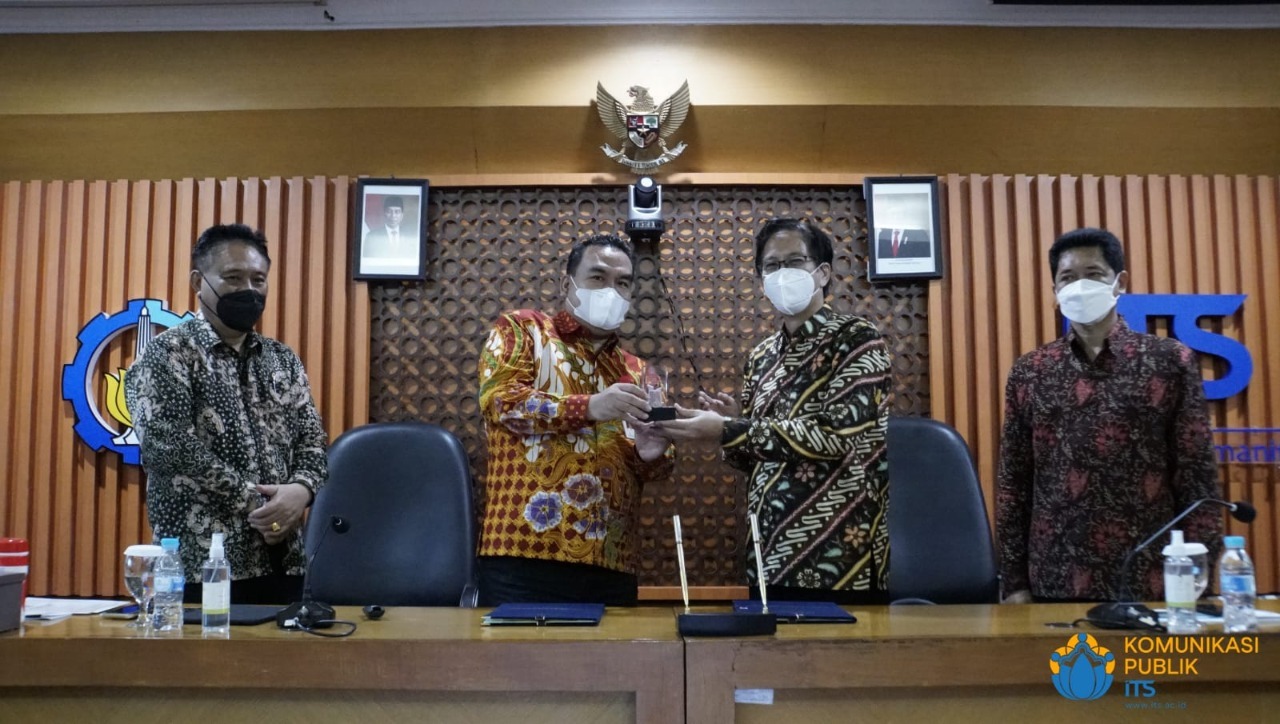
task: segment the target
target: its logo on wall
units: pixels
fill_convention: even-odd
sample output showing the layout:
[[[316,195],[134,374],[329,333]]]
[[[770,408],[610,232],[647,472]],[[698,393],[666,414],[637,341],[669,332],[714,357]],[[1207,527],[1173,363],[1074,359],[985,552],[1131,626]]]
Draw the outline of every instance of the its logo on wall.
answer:
[[[1067,644],[1056,649],[1050,656],[1049,665],[1052,681],[1059,694],[1068,699],[1078,701],[1094,700],[1105,694],[1112,684],[1116,658],[1110,650],[1100,645],[1094,637],[1085,633],[1078,633],[1069,638]]]
[[[125,403],[124,385],[127,369],[117,369],[117,374],[107,373],[101,377],[106,389],[101,401],[106,410],[105,417],[99,403],[97,369],[100,356],[111,347],[112,342],[131,329],[137,332],[133,359],[139,358],[154,335],[154,326],[169,328],[195,316],[190,312],[180,316],[168,309],[163,301],[149,298],[130,300],[126,309],[111,315],[104,313],[90,320],[78,333],[79,348],[73,361],[63,367],[62,397],[73,404],[76,421],[74,428],[81,440],[95,451],[109,449],[121,455],[126,464],[139,465],[140,453],[130,414]]]

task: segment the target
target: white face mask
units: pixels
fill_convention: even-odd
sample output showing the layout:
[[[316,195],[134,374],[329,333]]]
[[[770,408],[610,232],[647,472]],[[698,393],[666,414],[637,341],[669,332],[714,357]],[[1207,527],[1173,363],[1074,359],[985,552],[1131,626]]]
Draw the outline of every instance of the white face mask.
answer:
[[[571,306],[572,313],[582,322],[592,327],[605,330],[613,330],[618,328],[624,320],[631,304],[612,287],[599,289],[581,289],[571,278],[570,280],[574,287],[577,304]]]
[[[803,311],[808,307],[813,297],[818,291],[811,272],[800,269],[783,268],[764,276],[763,285],[765,294],[779,312],[790,317]]]
[[[1114,292],[1119,279],[1110,284],[1089,279],[1080,279],[1065,286],[1058,291],[1056,296],[1063,315],[1072,322],[1080,324],[1092,324],[1104,318],[1116,306],[1117,298]]]

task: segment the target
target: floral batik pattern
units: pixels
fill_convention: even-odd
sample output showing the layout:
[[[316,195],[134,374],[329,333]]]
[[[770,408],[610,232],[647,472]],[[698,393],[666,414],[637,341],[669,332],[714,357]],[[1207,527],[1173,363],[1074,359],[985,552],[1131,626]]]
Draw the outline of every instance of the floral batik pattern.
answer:
[[[595,565],[632,574],[636,569],[632,539],[636,527],[640,488],[648,481],[669,478],[673,465],[672,452],[647,464],[638,458],[630,429],[620,422],[592,422],[587,415],[588,398],[618,382],[636,382],[644,366],[641,360],[619,348],[615,336],[598,345],[572,316],[563,311],[553,317],[529,309],[503,314],[490,334],[479,360],[480,402],[487,438],[487,461],[479,555],[524,557]]]
[[[1089,361],[1074,331],[1018,359],[1009,374],[996,501],[1002,587],[1005,594],[1027,589],[1038,598],[1116,600],[1121,594],[1118,581],[1124,557],[1139,543],[1199,498],[1221,498],[1199,363],[1193,351],[1176,340],[1132,331],[1123,320],[1118,320],[1095,359]],[[1134,558],[1128,584],[1136,600],[1157,600],[1163,597],[1162,545],[1156,543]],[[1187,541],[1203,542],[1214,555],[1222,534],[1222,510],[1205,505],[1179,523]]]

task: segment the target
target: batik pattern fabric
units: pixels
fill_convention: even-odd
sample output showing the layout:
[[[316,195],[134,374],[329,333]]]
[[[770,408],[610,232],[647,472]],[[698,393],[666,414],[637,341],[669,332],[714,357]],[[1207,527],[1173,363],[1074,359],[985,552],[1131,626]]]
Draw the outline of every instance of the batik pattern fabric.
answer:
[[[235,580],[273,574],[265,539],[249,525],[248,516],[262,501],[254,486],[300,483],[317,493],[327,479],[327,438],[300,359],[286,345],[250,331],[239,353],[223,341],[208,321],[196,317],[155,336],[125,375],[126,401],[139,440],[142,464],[147,476],[147,511],[155,538],[178,537],[186,579],[197,583],[214,532],[223,532],[227,559]],[[286,573],[301,576],[305,570],[301,529],[287,537]]]
[[[633,574],[637,567],[634,546],[640,491],[647,482],[669,478],[673,467],[672,450],[651,462],[642,461],[635,450],[633,429],[619,421],[594,422],[588,419],[588,398],[619,382],[639,384],[645,363],[620,347],[616,336],[598,341],[571,315],[564,310],[553,316],[532,310],[517,310],[499,317],[479,357],[479,400],[486,431],[487,468],[483,490],[479,556],[508,556],[586,564]]]
[[[997,532],[1003,593],[1029,589],[1034,596],[1052,599],[1115,600],[1122,597],[1118,584],[1123,560],[1132,549],[1197,499],[1221,497],[1199,364],[1194,353],[1176,340],[1135,332],[1119,319],[1096,358],[1090,361],[1075,331],[1018,359],[1008,378],[997,490]],[[1135,558],[1128,582],[1134,596],[1142,601],[1163,599],[1162,549],[1167,540],[1155,542]],[[1180,522],[1187,540],[1205,543],[1213,553],[1219,546],[1222,529],[1222,509],[1207,505]]]
[[[768,585],[848,591],[886,591],[889,566],[887,425],[891,398],[891,362],[888,348],[878,330],[863,318],[835,313],[825,305],[792,334],[781,330],[755,347],[745,367],[740,418],[727,420],[721,442],[727,462],[748,473],[748,509],[758,515],[764,574]],[[748,578],[755,583],[754,553],[748,553]]]

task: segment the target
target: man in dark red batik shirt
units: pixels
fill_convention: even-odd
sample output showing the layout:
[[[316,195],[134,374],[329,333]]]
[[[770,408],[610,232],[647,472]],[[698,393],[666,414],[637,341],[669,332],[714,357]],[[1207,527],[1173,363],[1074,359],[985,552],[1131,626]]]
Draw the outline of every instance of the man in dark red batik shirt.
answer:
[[[1177,340],[1132,331],[1116,313],[1116,298],[1128,287],[1121,242],[1109,231],[1085,228],[1062,235],[1048,253],[1058,305],[1072,326],[1068,334],[1019,358],[1008,378],[997,495],[997,526],[1005,603],[1065,600],[1116,600],[1124,596],[1118,578],[1127,552],[1198,498],[1221,497],[1199,367],[1195,354]],[[1164,596],[1159,543],[1135,557],[1127,586],[1137,600],[1158,600]],[[1204,507],[1182,521],[1187,540],[1205,543],[1214,554],[1222,535],[1222,516],[1216,508]]]

